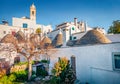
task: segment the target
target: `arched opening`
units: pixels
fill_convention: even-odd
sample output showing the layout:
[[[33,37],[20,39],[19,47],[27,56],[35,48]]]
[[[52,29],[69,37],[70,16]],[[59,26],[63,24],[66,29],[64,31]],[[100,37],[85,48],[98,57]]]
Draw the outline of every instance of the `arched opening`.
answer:
[[[14,59],[14,63],[19,63],[20,61],[20,57],[15,57]]]

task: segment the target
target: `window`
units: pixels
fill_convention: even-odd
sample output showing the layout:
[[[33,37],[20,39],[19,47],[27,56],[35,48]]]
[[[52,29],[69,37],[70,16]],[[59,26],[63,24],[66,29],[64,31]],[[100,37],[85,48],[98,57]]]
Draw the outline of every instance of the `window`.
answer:
[[[72,26],[72,30],[75,30],[74,26],[73,28]]]
[[[32,15],[34,15],[34,11],[32,11]]]
[[[74,38],[74,40],[78,38],[74,37],[73,40]]]
[[[3,34],[6,34],[6,31],[3,31]]]
[[[116,70],[120,70],[120,52],[115,52],[117,53],[113,53],[113,69]]]
[[[27,28],[28,25],[25,23],[23,23],[23,28]]]
[[[14,59],[14,63],[19,63],[20,61],[20,57],[15,57]]]
[[[67,29],[63,29],[63,31],[70,31]]]

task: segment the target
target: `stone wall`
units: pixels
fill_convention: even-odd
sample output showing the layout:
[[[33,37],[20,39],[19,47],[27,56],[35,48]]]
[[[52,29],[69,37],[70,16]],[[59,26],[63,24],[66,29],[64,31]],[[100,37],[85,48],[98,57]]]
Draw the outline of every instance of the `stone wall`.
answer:
[[[10,73],[20,71],[28,69],[27,68],[27,64],[23,64],[25,65],[13,65],[10,70]]]

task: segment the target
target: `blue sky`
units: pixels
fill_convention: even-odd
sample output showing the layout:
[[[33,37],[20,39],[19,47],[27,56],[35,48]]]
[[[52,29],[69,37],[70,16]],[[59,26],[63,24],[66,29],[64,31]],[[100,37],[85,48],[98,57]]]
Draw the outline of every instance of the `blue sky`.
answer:
[[[74,17],[78,18],[78,21],[86,21],[89,26],[91,27],[95,27],[97,26],[105,28],[107,30],[114,20],[120,20],[120,0],[0,0],[0,6],[1,10],[0,15],[0,21],[4,20],[3,19],[7,20],[10,24],[11,26],[12,22],[12,17],[17,17],[28,16],[29,18],[29,11],[30,5],[34,2],[35,5],[37,10],[37,23],[44,24],[44,25],[51,24],[53,27],[54,29],[55,25],[59,24],[63,22],[68,22],[73,21]]]

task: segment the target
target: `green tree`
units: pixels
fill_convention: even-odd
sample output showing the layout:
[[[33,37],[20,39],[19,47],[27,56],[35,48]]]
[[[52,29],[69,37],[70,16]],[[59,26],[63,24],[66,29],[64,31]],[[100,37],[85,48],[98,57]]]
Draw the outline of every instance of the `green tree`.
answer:
[[[115,20],[117,21],[113,21],[113,22],[109,29],[108,28],[108,33],[111,33],[116,34],[120,33],[120,20]]]

